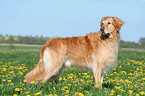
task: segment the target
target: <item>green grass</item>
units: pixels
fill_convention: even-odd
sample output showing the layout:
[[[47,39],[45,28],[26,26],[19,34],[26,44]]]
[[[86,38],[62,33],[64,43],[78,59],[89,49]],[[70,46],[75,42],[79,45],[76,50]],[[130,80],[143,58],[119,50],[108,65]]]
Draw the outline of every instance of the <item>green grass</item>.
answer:
[[[22,51],[26,51],[24,52],[31,51],[40,51],[41,49],[41,47],[36,47],[22,46],[15,46],[11,45],[9,46],[5,45],[1,45],[0,48],[0,52],[4,53],[5,51],[5,53],[10,52],[15,52],[19,51],[17,52]]]
[[[118,96],[136,96],[134,95],[140,96],[144,96],[145,94],[145,52],[131,51],[125,51],[121,50],[119,53],[118,60],[118,66],[114,69],[109,72],[111,73],[106,74],[104,78],[103,87],[102,89],[95,86],[94,87],[94,83],[93,74],[85,69],[77,69],[73,67],[67,67],[65,71],[61,78],[58,78],[55,83],[52,84],[50,80],[45,83],[36,84],[32,84],[26,85],[25,80],[25,75],[35,67],[39,59],[39,51],[21,51],[17,51],[16,49],[36,49],[33,47],[17,47],[16,46],[15,51],[10,51],[0,52],[0,94],[1,96],[14,95],[14,96],[19,95],[29,95],[33,96],[36,95],[65,96],[110,96],[108,95],[113,96],[111,95]],[[9,50],[5,47],[1,48],[3,47],[0,46],[0,50]],[[38,50],[42,49],[38,48]]]

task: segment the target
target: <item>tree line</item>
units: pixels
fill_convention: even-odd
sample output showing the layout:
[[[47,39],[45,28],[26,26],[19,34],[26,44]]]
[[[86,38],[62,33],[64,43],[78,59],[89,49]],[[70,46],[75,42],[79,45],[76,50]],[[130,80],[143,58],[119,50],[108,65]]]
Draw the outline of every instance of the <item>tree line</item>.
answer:
[[[7,36],[9,35],[4,36],[0,35],[0,43],[14,43],[27,44],[45,44],[45,43],[49,38],[50,37],[45,37],[41,36],[39,37],[36,35],[35,37],[31,36],[13,36],[11,35]]]
[[[10,44],[14,43],[27,44],[41,44],[41,45],[45,44],[48,39],[49,41],[49,37],[45,37],[41,36],[40,37],[36,35],[37,36],[16,36],[8,35],[4,36],[0,35],[0,43],[12,43]],[[137,43],[128,41],[125,41],[121,40],[120,43],[120,48],[130,48],[141,49],[145,49],[145,38],[140,38],[140,39]]]

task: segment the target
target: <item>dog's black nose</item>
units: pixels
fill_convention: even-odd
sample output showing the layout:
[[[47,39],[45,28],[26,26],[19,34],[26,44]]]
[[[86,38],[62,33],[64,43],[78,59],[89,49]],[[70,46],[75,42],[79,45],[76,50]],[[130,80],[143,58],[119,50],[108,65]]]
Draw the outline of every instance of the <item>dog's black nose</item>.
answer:
[[[104,32],[104,27],[102,27],[101,26],[100,31]]]
[[[106,33],[104,31],[104,27],[101,27],[100,30],[102,33],[102,34]]]

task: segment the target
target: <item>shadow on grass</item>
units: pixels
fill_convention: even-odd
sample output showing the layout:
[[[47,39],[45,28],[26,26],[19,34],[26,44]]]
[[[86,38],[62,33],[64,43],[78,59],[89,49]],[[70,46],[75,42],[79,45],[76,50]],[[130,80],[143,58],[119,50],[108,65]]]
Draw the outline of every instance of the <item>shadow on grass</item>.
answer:
[[[103,82],[102,87],[113,89],[115,85],[116,84],[112,83],[106,82],[108,83],[104,83]],[[59,81],[58,79],[55,79],[55,81],[50,83],[55,84],[60,84],[65,81],[61,80],[63,81]],[[91,85],[93,87],[94,85],[94,83],[93,83],[90,85],[87,84],[82,87],[85,89],[90,89]]]
[[[102,87],[113,89],[115,84],[111,83],[107,82],[109,83],[104,83],[103,82]]]

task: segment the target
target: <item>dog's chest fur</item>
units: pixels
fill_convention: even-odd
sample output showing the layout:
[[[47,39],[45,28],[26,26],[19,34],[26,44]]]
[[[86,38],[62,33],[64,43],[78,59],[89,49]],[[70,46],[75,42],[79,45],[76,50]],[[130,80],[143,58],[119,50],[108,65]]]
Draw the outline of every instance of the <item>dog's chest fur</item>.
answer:
[[[102,46],[100,50],[101,51],[99,55],[97,56],[100,56],[98,60],[99,63],[99,61],[102,62],[102,66],[101,66],[103,70],[104,74],[105,73],[116,66],[117,64],[118,49],[118,44],[119,46],[118,42],[119,43],[118,41],[109,41],[109,40],[105,42],[102,42]]]

